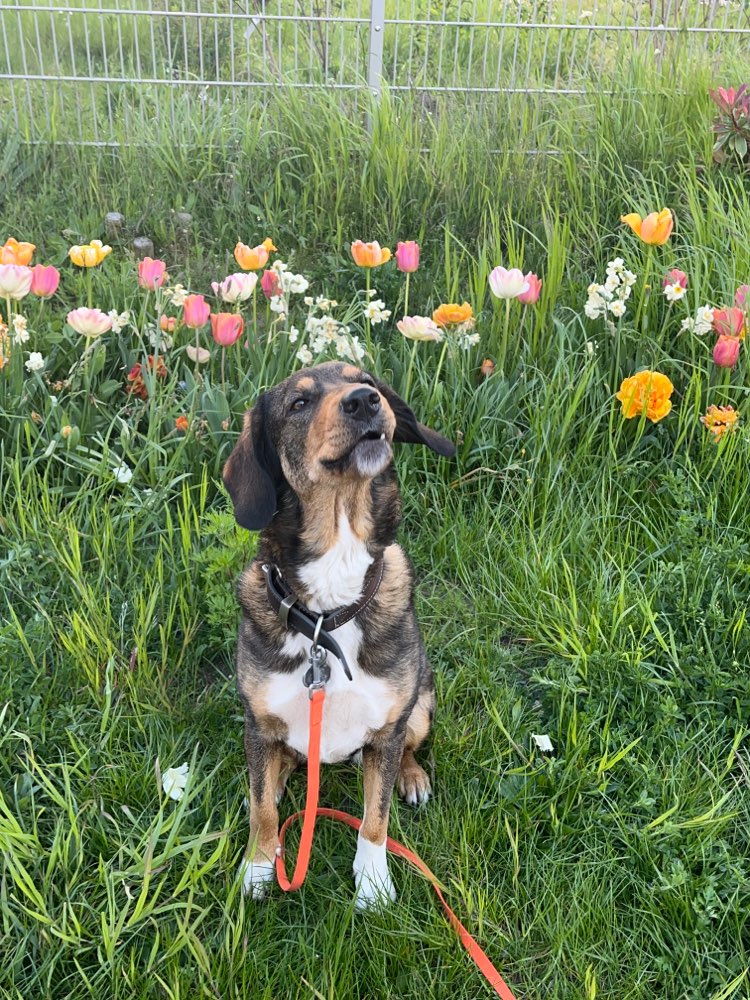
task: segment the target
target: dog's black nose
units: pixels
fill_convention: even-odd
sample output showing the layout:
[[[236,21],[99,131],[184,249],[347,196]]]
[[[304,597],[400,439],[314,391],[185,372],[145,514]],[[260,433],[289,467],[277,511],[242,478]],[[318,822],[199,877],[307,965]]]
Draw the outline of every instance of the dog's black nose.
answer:
[[[379,393],[370,387],[360,387],[353,390],[342,399],[341,406],[344,413],[356,420],[365,421],[377,414],[381,405]]]

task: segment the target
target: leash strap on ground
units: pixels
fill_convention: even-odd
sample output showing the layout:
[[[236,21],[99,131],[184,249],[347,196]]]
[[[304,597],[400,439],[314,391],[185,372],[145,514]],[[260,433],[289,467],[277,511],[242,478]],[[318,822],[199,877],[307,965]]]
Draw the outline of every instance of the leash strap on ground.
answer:
[[[324,689],[316,689],[310,695],[310,732],[308,748],[308,779],[305,809],[288,817],[281,827],[279,837],[280,851],[276,859],[276,872],[280,887],[286,892],[298,890],[303,883],[308,869],[316,818],[320,817],[339,821],[356,830],[361,827],[361,820],[342,811],[317,807],[319,788],[320,758],[320,745],[324,696]],[[448,905],[443,895],[437,878],[425,863],[416,854],[400,843],[388,837],[385,844],[389,852],[407,861],[424,875],[432,885],[451,924],[469,955],[497,994],[504,1000],[516,1000],[514,995],[486,954]],[[290,825],[300,819],[304,820],[297,862],[291,882],[287,877],[283,854],[285,836]]]

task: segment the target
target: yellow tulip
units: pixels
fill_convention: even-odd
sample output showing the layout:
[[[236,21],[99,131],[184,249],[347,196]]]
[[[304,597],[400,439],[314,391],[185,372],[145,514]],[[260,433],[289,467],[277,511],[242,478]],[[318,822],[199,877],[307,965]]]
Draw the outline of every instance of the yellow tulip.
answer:
[[[76,265],[80,267],[91,267],[98,266],[111,253],[112,249],[110,246],[102,244],[101,240],[92,240],[89,244],[72,246],[69,251],[69,258]]]
[[[674,221],[670,210],[665,208],[658,212],[652,212],[644,220],[638,213],[631,213],[622,216],[620,221],[628,225],[643,242],[649,245],[664,245],[672,233]]]
[[[623,416],[628,419],[640,416],[644,411],[649,420],[655,423],[661,420],[670,412],[672,405],[670,398],[675,388],[668,377],[656,371],[644,370],[631,377],[624,379],[616,396],[622,405]]]

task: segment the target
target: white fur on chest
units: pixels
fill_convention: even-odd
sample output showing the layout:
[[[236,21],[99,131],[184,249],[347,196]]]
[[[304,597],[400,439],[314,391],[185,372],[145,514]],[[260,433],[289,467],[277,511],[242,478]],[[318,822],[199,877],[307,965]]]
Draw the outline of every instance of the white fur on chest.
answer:
[[[373,560],[364,543],[355,535],[345,514],[340,510],[338,521],[338,531],[335,543],[328,552],[299,569],[299,576],[311,596],[309,607],[312,611],[330,610],[353,603],[361,596],[366,573]]]
[[[358,667],[358,655],[361,639],[361,630],[354,620],[335,630],[335,636],[351,670],[353,679],[349,681],[338,659],[328,653],[331,675],[326,687],[321,738],[321,762],[334,763],[348,758],[367,742],[368,735],[386,725],[393,698],[392,687],[383,680],[366,674]],[[292,674],[272,673],[264,687],[265,710],[282,720],[288,728],[286,743],[298,753],[307,756],[309,732],[309,692],[301,681],[309,665],[306,654],[302,665]],[[285,655],[293,656],[309,652],[310,640],[296,633],[286,639],[283,649]]]

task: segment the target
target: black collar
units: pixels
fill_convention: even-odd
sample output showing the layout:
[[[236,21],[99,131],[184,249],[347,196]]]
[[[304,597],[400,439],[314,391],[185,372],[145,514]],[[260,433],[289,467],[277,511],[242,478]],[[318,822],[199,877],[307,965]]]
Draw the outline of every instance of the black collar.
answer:
[[[317,632],[317,643],[337,657],[341,662],[348,679],[352,680],[351,672],[341,649],[330,633],[352,619],[369,604],[378,592],[383,578],[384,566],[383,556],[379,555],[367,570],[365,590],[359,600],[347,606],[320,613],[312,612],[299,602],[296,596],[284,580],[277,566],[264,563],[261,567],[266,580],[267,597],[282,626],[300,633],[310,640],[314,640]]]

